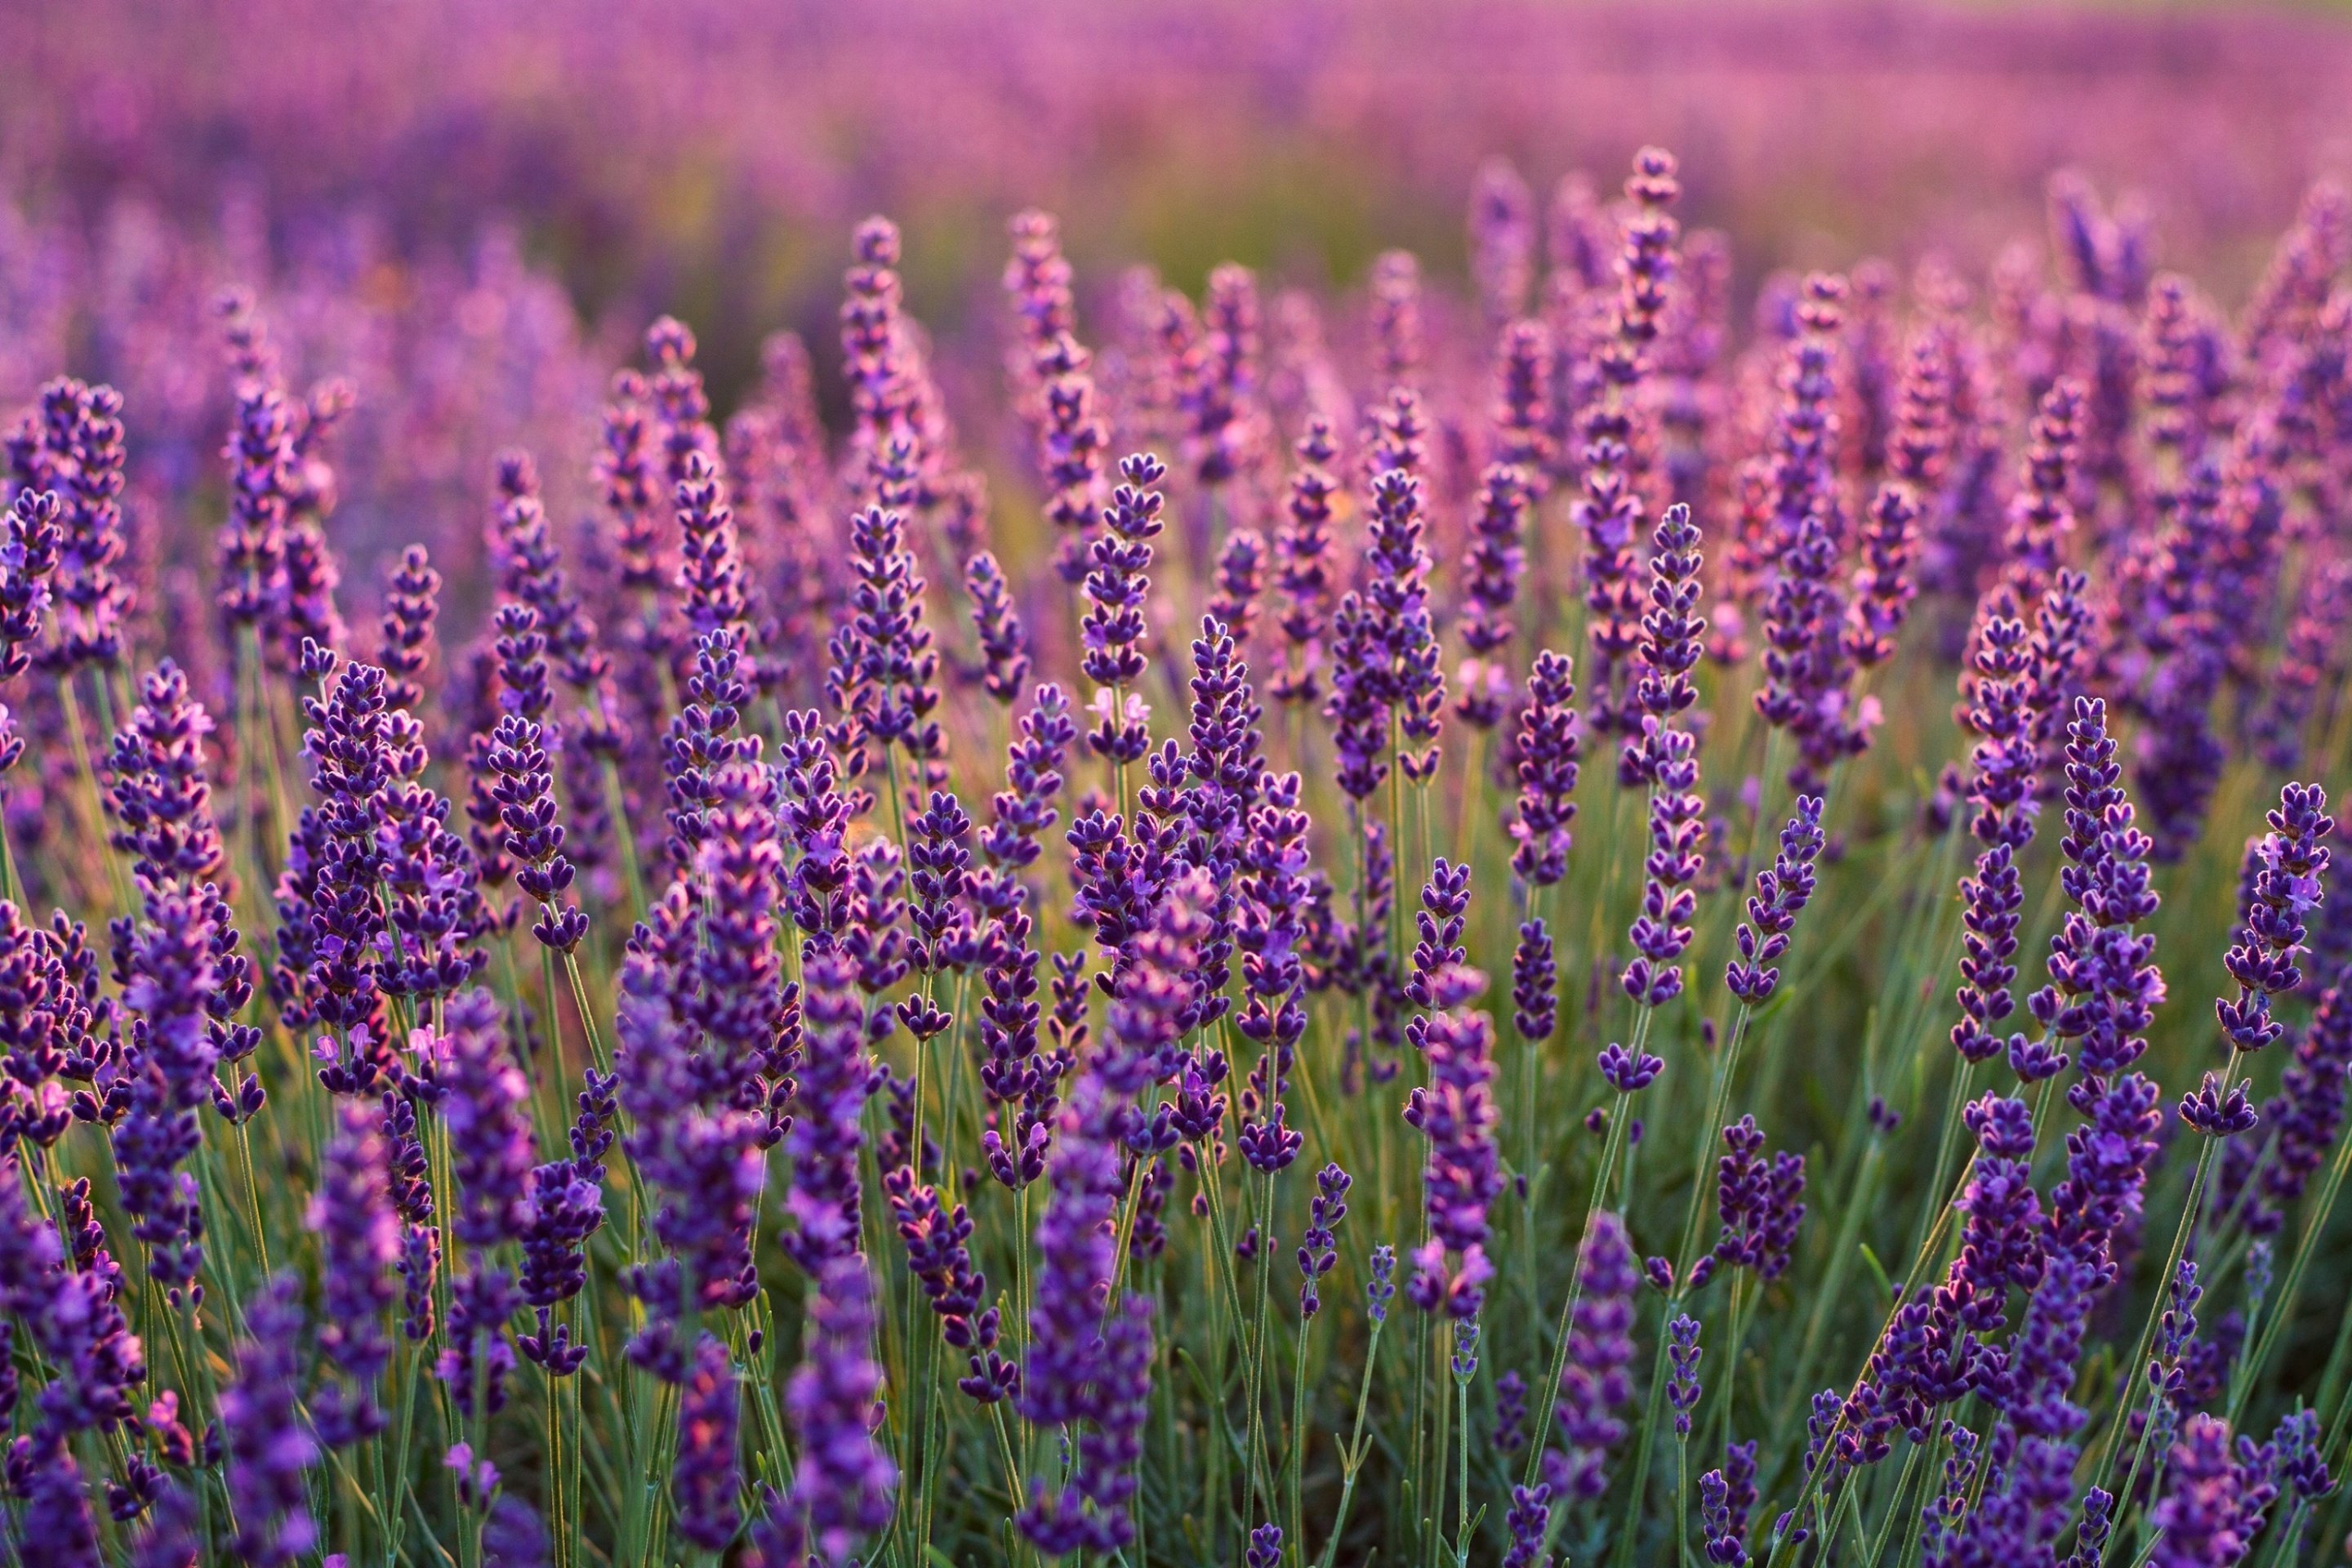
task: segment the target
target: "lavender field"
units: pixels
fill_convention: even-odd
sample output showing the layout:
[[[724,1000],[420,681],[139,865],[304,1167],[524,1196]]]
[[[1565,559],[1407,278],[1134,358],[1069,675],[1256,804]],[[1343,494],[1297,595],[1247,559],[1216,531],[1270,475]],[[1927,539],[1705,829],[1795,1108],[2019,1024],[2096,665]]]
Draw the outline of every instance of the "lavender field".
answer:
[[[2352,769],[2352,20],[2323,10],[1788,5],[816,3],[100,1],[4,6],[12,67],[0,110],[0,1540],[24,1568],[2283,1568],[2350,1554],[2352,868],[2330,865]]]

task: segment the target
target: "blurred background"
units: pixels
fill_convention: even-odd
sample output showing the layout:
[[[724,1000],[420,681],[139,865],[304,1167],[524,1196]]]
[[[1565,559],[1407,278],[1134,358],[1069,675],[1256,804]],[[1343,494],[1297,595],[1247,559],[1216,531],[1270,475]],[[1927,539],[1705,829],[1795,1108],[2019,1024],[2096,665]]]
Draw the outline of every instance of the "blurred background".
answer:
[[[675,310],[696,328],[721,416],[751,390],[765,333],[791,327],[810,343],[827,416],[838,416],[835,311],[853,222],[886,211],[904,226],[909,304],[930,330],[951,410],[995,405],[1007,326],[999,286],[1008,216],[1032,203],[1059,214],[1087,321],[1109,317],[1123,268],[1140,261],[1188,291],[1226,258],[1325,294],[1339,350],[1371,258],[1391,245],[1417,251],[1435,290],[1467,296],[1465,215],[1482,161],[1507,157],[1541,204],[1565,174],[1588,169],[1605,194],[1645,142],[1681,157],[1685,225],[1728,235],[1737,322],[1774,271],[1885,256],[1903,275],[1930,252],[1977,281],[2020,237],[2046,246],[2045,182],[2076,169],[2109,205],[2144,209],[2160,264],[2189,268],[2223,307],[2238,303],[2314,177],[2352,171],[2352,20],[2337,10],[2248,7],[1512,3],[1508,0],[935,1],[862,5],[705,0],[94,0],[14,5],[0,100],[0,406],[15,406],[58,368],[117,382],[128,395],[139,502],[155,511],[205,504],[226,402],[209,300],[229,281],[257,289],[294,376],[351,375],[362,402],[344,437],[339,542],[359,572],[390,542],[478,517],[489,453],[519,440],[538,449],[557,499],[582,502],[595,400],[652,314]]]

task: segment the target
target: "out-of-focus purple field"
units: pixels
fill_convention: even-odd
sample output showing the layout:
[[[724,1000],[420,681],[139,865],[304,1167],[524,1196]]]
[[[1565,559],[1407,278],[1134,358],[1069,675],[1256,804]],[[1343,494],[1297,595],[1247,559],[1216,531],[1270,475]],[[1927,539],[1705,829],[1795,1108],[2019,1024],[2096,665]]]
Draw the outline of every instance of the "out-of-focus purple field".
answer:
[[[2147,206],[2159,254],[2228,300],[2242,292],[2312,178],[2351,166],[2352,26],[2305,10],[1797,5],[995,4],[447,3],[356,7],[297,0],[16,6],[9,91],[0,97],[0,401],[19,402],[59,365],[124,386],[151,488],[195,485],[226,411],[202,306],[226,281],[260,289],[296,381],[347,374],[363,392],[347,439],[345,531],[371,560],[431,517],[464,534],[489,452],[513,441],[537,448],[560,495],[573,496],[603,372],[660,310],[692,321],[723,409],[751,388],[765,332],[795,327],[831,372],[833,300],[851,224],[887,211],[906,231],[909,303],[941,341],[941,372],[968,420],[990,407],[1005,332],[995,290],[1005,219],[1033,204],[1058,214],[1091,315],[1106,312],[1126,264],[1147,261],[1188,290],[1226,259],[1359,296],[1372,256],[1401,245],[1453,289],[1468,290],[1464,213],[1475,170],[1489,155],[1510,157],[1540,195],[1570,170],[1615,171],[1646,141],[1676,148],[1685,174],[1685,224],[1726,231],[1743,301],[1771,269],[1942,254],[1978,276],[2011,240],[2044,238],[2043,182],[2067,166]]]

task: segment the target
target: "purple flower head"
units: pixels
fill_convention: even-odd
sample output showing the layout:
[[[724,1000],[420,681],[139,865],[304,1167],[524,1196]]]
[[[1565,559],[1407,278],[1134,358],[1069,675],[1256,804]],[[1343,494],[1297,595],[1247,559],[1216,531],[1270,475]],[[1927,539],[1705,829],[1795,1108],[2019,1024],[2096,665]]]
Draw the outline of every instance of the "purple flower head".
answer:
[[[1081,625],[1084,673],[1098,685],[1122,692],[1139,686],[1147,661],[1139,645],[1144,636],[1153,540],[1161,532],[1165,498],[1157,488],[1167,474],[1164,466],[1148,452],[1124,458],[1119,468],[1123,481],[1102,513],[1104,531],[1090,546],[1092,566],[1084,586],[1090,605]],[[1139,760],[1149,742],[1142,725],[1118,712],[1106,717],[1097,731],[1087,737],[1089,747],[1100,755],[1120,763]]]
[[[1339,482],[1329,468],[1338,453],[1329,423],[1315,417],[1297,445],[1297,465],[1292,473],[1284,518],[1275,538],[1276,584],[1289,605],[1279,622],[1285,645],[1268,687],[1275,699],[1282,703],[1309,703],[1321,694],[1322,640],[1330,592],[1330,528]]]
[[[1612,1413],[1630,1397],[1634,1297],[1641,1282],[1639,1266],[1618,1215],[1605,1208],[1596,1213],[1580,1247],[1578,1264],[1580,1288],[1555,1410],[1566,1452],[1547,1454],[1547,1478],[1563,1497],[1591,1500],[1606,1492],[1606,1452],[1626,1435],[1626,1424]]]
[[[1753,1268],[1763,1280],[1774,1279],[1786,1268],[1805,1206],[1801,1200],[1805,1176],[1803,1157],[1783,1152],[1764,1159],[1765,1138],[1750,1115],[1721,1131],[1727,1152],[1718,1159],[1717,1185],[1721,1234],[1710,1256],[1721,1266]]]
[[[1619,1093],[1631,1095],[1647,1088],[1656,1078],[1664,1066],[1663,1059],[1642,1050],[1630,1050],[1619,1044],[1612,1043],[1599,1053],[1598,1064],[1603,1079]]]
[[[438,1075],[443,1092],[436,1108],[447,1131],[459,1202],[452,1226],[457,1238],[478,1247],[490,1247],[519,1237],[530,1214],[525,1193],[532,1160],[532,1144],[525,1110],[530,1093],[529,1083],[509,1050],[499,1005],[491,992],[477,988],[450,998],[446,1013],[445,1054]]]
[[[391,1346],[382,1321],[394,1296],[393,1268],[402,1252],[400,1222],[391,1205],[385,1146],[377,1112],[362,1103],[346,1102],[339,1108],[340,1128],[326,1154],[320,1189],[314,1195],[305,1223],[321,1237],[321,1324],[319,1339],[321,1353],[348,1382],[324,1387],[312,1402],[320,1439],[331,1447],[345,1446],[382,1430],[389,1419],[373,1402],[373,1385],[389,1362]]]
[[[1520,712],[1517,740],[1517,812],[1509,827],[1514,839],[1513,870],[1532,886],[1548,886],[1565,877],[1576,804],[1580,745],[1571,660],[1548,650],[1538,653],[1529,677],[1527,703]]]
[[[2217,1014],[2236,1051],[2256,1051],[2280,1038],[2284,1027],[2271,1017],[2269,996],[2298,987],[2302,977],[2294,961],[2307,933],[2304,917],[2322,903],[2322,877],[2329,863],[2329,852],[2319,841],[2335,831],[2322,786],[2290,784],[2282,791],[2281,805],[2266,816],[2272,829],[2253,852],[2258,862],[2240,937],[2225,956],[2225,965],[2240,988],[2237,999],[2218,1001]]]
[[[1514,1486],[1506,1522],[1512,1542],[1504,1561],[1504,1568],[1549,1568],[1551,1558],[1544,1544],[1549,1536],[1551,1487],[1546,1482],[1534,1487]]]
[[[1628,962],[1621,981],[1627,994],[1645,1006],[1657,1007],[1680,994],[1684,974],[1677,960],[1694,939],[1690,921],[1696,910],[1696,893],[1690,885],[1704,867],[1702,849],[1706,832],[1705,798],[1696,788],[1698,773],[1694,736],[1664,725],[1653,714],[1643,719],[1643,742],[1651,789],[1649,814],[1650,848],[1644,861],[1644,889],[1641,909],[1628,933],[1636,955]]]
[[[1702,1352],[1699,1343],[1700,1323],[1686,1314],[1676,1316],[1669,1325],[1668,1352],[1673,1372],[1667,1391],[1677,1436],[1687,1440],[1692,1430],[1692,1413],[1698,1402],[1701,1391],[1698,1376],[1698,1366]]]
[[[707,1552],[719,1552],[730,1542],[741,1521],[735,1501],[740,1484],[737,1456],[740,1398],[728,1350],[722,1342],[706,1332],[696,1346],[691,1371],[679,1394],[676,1447],[671,1486],[678,1534]]]
[[[1821,826],[1823,800],[1819,795],[1801,795],[1795,812],[1781,832],[1779,851],[1772,866],[1757,873],[1756,892],[1747,900],[1748,921],[1738,926],[1736,940],[1740,955],[1727,967],[1726,986],[1744,1003],[1756,1006],[1771,998],[1780,973],[1774,966],[1787,950],[1797,916],[1801,912],[1817,885],[1814,866],[1825,841]]]
[[[1392,1247],[1383,1244],[1375,1247],[1370,1256],[1370,1271],[1367,1285],[1368,1318],[1374,1323],[1385,1322],[1389,1300],[1393,1299],[1396,1289],[1392,1279],[1397,1257]]]
[[[1525,563],[1522,536],[1534,497],[1530,468],[1513,465],[1516,460],[1493,464],[1485,471],[1472,520],[1472,538],[1464,558],[1468,605],[1461,628],[1462,640],[1471,658],[1462,672],[1463,693],[1456,709],[1465,721],[1481,730],[1493,728],[1502,718],[1510,691],[1508,679],[1496,657],[1508,643],[1514,632],[1511,616]]]
[[[308,1471],[318,1462],[319,1451],[303,1418],[300,1401],[301,1353],[305,1325],[297,1280],[281,1274],[247,1305],[247,1338],[238,1344],[236,1379],[219,1397],[220,1422],[226,1456],[228,1493],[237,1523],[233,1550],[246,1561],[265,1568],[297,1562],[315,1550],[319,1529],[308,1509]]]
[[[974,553],[966,565],[964,582],[982,660],[978,677],[984,691],[999,702],[1008,704],[1016,698],[1032,666],[1023,623],[1013,606],[1009,584],[993,554],[982,550]]]
[[[808,1347],[785,1392],[784,1411],[798,1443],[798,1460],[790,1499],[777,1500],[797,1527],[814,1562],[838,1568],[862,1557],[866,1543],[889,1527],[898,1482],[898,1469],[875,1438],[883,1374],[871,1353],[876,1325],[875,1287],[864,1255],[849,1252],[825,1261],[810,1300]]]
[[[2120,786],[2115,743],[2106,732],[2105,703],[2095,699],[2077,698],[2069,734],[2062,886],[2077,906],[2053,941],[2049,964],[2053,983],[2029,998],[2029,1009],[2052,1037],[2079,1039],[2084,1073],[2108,1077],[2129,1067],[2146,1047],[2140,1037],[2165,994],[2161,974],[2151,962],[2154,936],[2134,934],[2131,926],[2155,912],[2158,899],[2149,887],[2150,840],[2133,826],[2134,810]]]
[[[2202,1413],[2190,1415],[2171,1451],[2168,1493],[2150,1510],[2150,1519],[2160,1532],[2151,1562],[2162,1568],[2225,1568],[2242,1559],[2250,1543],[2242,1532],[2240,1474],[2230,1459],[2230,1429],[2225,1422]]]
[[[1486,1014],[1461,1009],[1475,992],[1473,975],[1450,967],[1431,977],[1431,1002],[1441,1009],[1427,1018],[1422,1042],[1431,1081],[1410,1096],[1403,1118],[1429,1141],[1423,1179],[1433,1256],[1415,1255],[1422,1272],[1412,1284],[1417,1305],[1433,1311],[1442,1298],[1454,1317],[1475,1317],[1480,1300],[1475,1286],[1488,1270],[1484,1255],[1489,1205],[1502,1190],[1500,1161],[1493,1133],[1499,1115],[1491,1097],[1493,1028]],[[1446,1250],[1461,1255],[1461,1263],[1448,1279],[1442,1259]]]
[[[1558,980],[1552,939],[1545,922],[1538,919],[1521,924],[1513,966],[1514,1025],[1523,1040],[1534,1042],[1549,1038],[1556,1029],[1558,1004]]]
[[[0,679],[12,679],[29,668],[36,645],[39,642],[52,601],[52,577],[58,564],[60,498],[54,489],[18,489],[9,507],[4,540],[0,540]]]

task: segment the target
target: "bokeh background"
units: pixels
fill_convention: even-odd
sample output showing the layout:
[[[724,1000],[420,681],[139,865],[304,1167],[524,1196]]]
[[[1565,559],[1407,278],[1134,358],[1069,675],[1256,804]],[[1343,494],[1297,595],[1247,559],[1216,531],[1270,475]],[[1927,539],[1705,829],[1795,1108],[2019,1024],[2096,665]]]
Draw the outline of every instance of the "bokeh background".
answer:
[[[752,386],[765,333],[797,328],[814,350],[828,415],[839,416],[833,318],[853,222],[880,210],[905,227],[909,304],[935,335],[938,372],[959,413],[996,405],[1006,320],[998,287],[1007,216],[1032,203],[1057,212],[1092,320],[1108,314],[1124,267],[1142,261],[1187,290],[1226,258],[1349,299],[1381,248],[1414,249],[1437,289],[1467,293],[1465,211],[1481,161],[1507,157],[1538,195],[1580,168],[1612,188],[1635,146],[1656,142],[1682,158],[1685,222],[1729,235],[1738,320],[1776,269],[1941,255],[1979,280],[2012,241],[2042,239],[2046,180],[2071,167],[2111,202],[2145,208],[2161,262],[2190,269],[2224,307],[2238,302],[2313,178],[2352,170],[2352,18],[2321,8],[1769,4],[1601,5],[1472,0],[933,0],[885,4],[676,0],[98,0],[71,4],[10,5],[5,90],[0,90],[0,406],[15,406],[59,366],[124,387],[150,538],[171,511],[209,504],[226,392],[206,302],[226,282],[258,289],[295,376],[351,375],[362,403],[343,440],[338,537],[362,599],[386,549],[418,534],[474,537],[491,452],[516,441],[533,447],[560,501],[582,503],[594,400],[652,315],[674,310],[695,326],[722,416]]]

